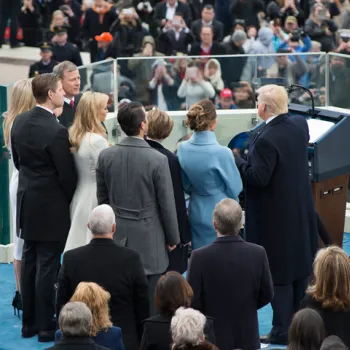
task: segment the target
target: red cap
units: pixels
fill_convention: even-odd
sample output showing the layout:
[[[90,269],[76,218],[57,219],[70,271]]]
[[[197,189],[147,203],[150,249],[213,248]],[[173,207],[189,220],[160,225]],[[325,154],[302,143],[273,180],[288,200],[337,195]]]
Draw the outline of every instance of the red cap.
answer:
[[[224,88],[220,93],[220,97],[223,98],[232,98],[233,95],[231,90],[228,88]]]
[[[100,35],[95,36],[95,40],[98,41],[112,42],[113,40],[113,36],[108,32],[104,32]]]

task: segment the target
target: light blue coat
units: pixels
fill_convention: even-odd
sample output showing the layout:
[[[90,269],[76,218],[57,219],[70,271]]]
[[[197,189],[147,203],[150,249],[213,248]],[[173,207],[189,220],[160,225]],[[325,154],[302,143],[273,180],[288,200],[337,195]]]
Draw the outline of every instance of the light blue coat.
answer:
[[[177,155],[182,169],[182,180],[184,191],[190,195],[189,216],[192,234],[192,248],[195,249],[211,244],[216,238],[216,233],[213,227],[212,220],[213,212],[216,204],[224,198],[230,198],[238,200],[238,196],[242,190],[242,183],[240,175],[235,163],[233,155],[229,148],[219,145],[213,131],[203,131],[201,132],[195,132],[189,140],[180,144]]]

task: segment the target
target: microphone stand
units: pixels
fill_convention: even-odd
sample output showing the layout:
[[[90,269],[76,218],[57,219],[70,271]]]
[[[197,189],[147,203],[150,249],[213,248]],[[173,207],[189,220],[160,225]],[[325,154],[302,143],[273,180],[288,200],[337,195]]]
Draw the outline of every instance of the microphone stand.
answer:
[[[310,97],[312,105],[312,117],[315,118],[316,116],[315,110],[314,97],[310,90],[307,88],[301,85],[295,84],[293,84],[288,87],[287,88],[287,92],[290,93],[297,90],[304,90]]]

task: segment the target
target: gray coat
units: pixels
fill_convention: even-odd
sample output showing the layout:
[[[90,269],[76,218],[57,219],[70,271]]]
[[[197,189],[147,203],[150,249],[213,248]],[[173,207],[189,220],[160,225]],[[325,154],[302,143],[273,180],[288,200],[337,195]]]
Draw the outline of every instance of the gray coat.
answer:
[[[132,137],[127,137],[118,144],[102,151],[99,156],[96,172],[97,180],[97,192],[98,204],[109,204],[115,210],[117,227],[114,238],[116,242],[126,238],[126,246],[137,251],[140,255],[146,274],[151,275],[165,272],[169,263],[166,245],[176,245],[180,242],[176,209],[171,176],[167,158],[162,154],[148,145],[143,139]]]

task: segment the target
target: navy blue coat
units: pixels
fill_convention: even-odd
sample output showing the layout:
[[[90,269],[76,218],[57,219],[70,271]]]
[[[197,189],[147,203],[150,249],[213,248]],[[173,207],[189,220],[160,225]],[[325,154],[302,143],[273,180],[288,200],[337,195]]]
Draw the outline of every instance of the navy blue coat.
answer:
[[[245,185],[245,201],[246,219],[245,228],[246,240],[263,246],[266,250],[269,260],[274,284],[288,284],[296,280],[309,276],[312,270],[313,258],[318,246],[317,224],[308,167],[308,148],[309,132],[307,123],[304,117],[285,114],[278,116],[267,124],[258,132],[253,140],[249,150],[247,161],[240,158],[235,159]]]

